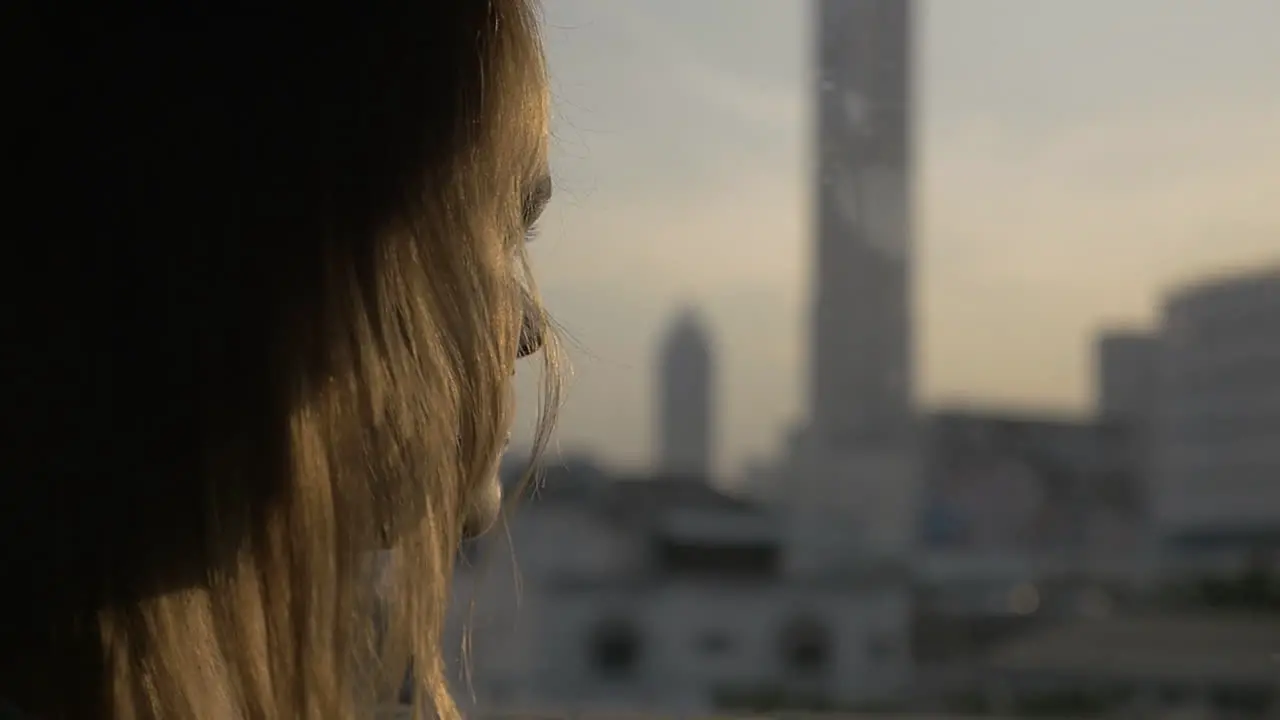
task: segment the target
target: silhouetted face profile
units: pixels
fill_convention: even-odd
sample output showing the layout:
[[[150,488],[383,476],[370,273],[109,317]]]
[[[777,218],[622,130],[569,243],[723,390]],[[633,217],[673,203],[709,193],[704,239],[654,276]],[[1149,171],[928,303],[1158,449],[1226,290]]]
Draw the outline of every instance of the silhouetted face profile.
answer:
[[[501,513],[503,500],[502,480],[499,473],[501,456],[494,459],[493,472],[474,492],[464,531],[465,536],[474,537],[487,531],[496,523]],[[552,197],[553,185],[549,171],[544,171],[526,192],[522,212],[525,242],[532,240],[535,234],[536,224]],[[543,347],[545,335],[545,323],[536,307],[531,307],[523,313],[517,349],[517,360],[524,359],[540,351]],[[514,414],[514,406],[508,414],[508,428],[503,450],[508,448],[511,436],[510,423]],[[508,395],[513,398],[515,388],[509,388]]]
[[[257,3],[249,16],[235,8],[171,4],[144,12],[20,1],[8,18],[16,54],[31,68],[10,87],[6,164],[21,181],[10,215],[22,251],[3,266],[13,272],[4,360],[6,449],[0,495],[0,587],[5,588],[0,627],[0,698],[34,717],[98,720],[352,718],[394,693],[409,666],[423,716],[455,718],[440,647],[454,564],[463,539],[492,527],[503,503],[497,472],[514,419],[514,377],[520,360],[537,352],[545,383],[535,454],[545,440],[557,399],[556,347],[529,272],[525,244],[551,193],[547,152],[550,101],[534,0],[381,0],[375,3]],[[384,557],[395,582],[380,598],[367,577],[372,554]],[[376,612],[380,633],[371,643],[367,625]]]

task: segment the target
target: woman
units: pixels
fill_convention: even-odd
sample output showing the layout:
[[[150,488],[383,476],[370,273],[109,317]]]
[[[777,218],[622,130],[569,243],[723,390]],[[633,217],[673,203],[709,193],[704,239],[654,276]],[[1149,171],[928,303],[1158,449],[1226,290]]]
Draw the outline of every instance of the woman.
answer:
[[[376,3],[256,3],[251,12],[209,11],[181,2],[142,15],[109,8],[73,15],[59,3],[29,3],[8,15],[11,46],[23,61],[7,104],[17,125],[5,158],[20,187],[12,208],[7,306],[18,311],[6,339],[6,475],[0,494],[0,566],[5,602],[0,650],[0,698],[28,718],[325,718],[365,716],[374,703],[394,696],[410,655],[425,714],[452,717],[438,645],[454,555],[464,534],[492,523],[499,493],[494,471],[509,429],[511,384],[517,356],[538,349],[544,317],[526,280],[523,243],[548,195],[546,156],[548,97],[533,8],[527,0],[390,0]],[[376,635],[367,557],[391,547],[398,599]]]

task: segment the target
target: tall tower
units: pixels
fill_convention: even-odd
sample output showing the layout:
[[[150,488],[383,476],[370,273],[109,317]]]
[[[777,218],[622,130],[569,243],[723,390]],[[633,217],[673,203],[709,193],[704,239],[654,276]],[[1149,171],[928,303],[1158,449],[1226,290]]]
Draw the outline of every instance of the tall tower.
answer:
[[[817,238],[810,388],[811,440],[826,449],[892,445],[901,442],[910,432],[912,413],[911,267],[912,263],[912,2],[908,0],[816,0],[817,98],[815,224]]]
[[[714,420],[713,361],[709,334],[692,311],[686,311],[675,320],[661,347],[658,365],[659,407],[656,416],[657,459],[660,471],[695,479],[708,480],[713,468]]]
[[[796,437],[780,496],[792,507],[790,565],[799,572],[863,562],[869,557],[905,559],[913,550],[916,533],[919,479],[911,383],[912,371],[911,294],[913,186],[912,127],[912,2],[908,0],[814,0],[816,96],[814,219],[815,246],[808,424]]]

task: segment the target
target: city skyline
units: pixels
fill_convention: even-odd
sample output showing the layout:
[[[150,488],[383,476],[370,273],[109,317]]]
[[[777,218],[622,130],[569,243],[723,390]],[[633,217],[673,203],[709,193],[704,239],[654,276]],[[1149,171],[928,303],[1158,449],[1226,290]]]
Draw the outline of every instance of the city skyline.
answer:
[[[1196,274],[1249,266],[1280,255],[1280,211],[1262,195],[1280,178],[1280,151],[1269,140],[1280,117],[1280,80],[1267,70],[1280,62],[1266,30],[1280,20],[1280,6],[1246,0],[1211,5],[1188,0],[1036,5],[977,0],[963,7],[923,2],[921,57],[921,177],[918,387],[927,406],[963,401],[1084,411],[1090,397],[1091,334],[1105,326],[1150,324],[1164,288]],[[559,188],[532,254],[549,306],[579,347],[559,438],[564,450],[589,449],[615,465],[642,466],[648,461],[653,393],[650,360],[664,321],[687,298],[703,308],[723,347],[722,448],[731,472],[752,457],[772,455],[789,424],[801,416],[807,350],[809,141],[807,11],[799,4],[741,2],[597,4],[552,0],[546,9],[557,118],[552,155]]]

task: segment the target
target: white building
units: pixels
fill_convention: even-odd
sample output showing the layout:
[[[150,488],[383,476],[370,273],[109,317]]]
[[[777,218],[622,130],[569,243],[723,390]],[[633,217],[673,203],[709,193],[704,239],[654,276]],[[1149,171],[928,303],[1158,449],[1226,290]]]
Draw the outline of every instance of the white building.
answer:
[[[1252,274],[1205,282],[1175,292],[1165,305],[1157,417],[1153,451],[1156,465],[1152,495],[1156,524],[1168,557],[1178,566],[1208,564],[1213,567],[1241,563],[1260,550],[1274,553],[1280,546],[1280,266]]]
[[[710,335],[702,322],[692,311],[685,311],[676,319],[661,346],[658,361],[657,394],[659,405],[655,414],[656,459],[658,468],[664,473],[702,479],[710,477],[713,471],[714,458],[715,426],[714,366]]]
[[[662,712],[701,711],[770,697],[839,706],[896,697],[910,682],[908,585],[897,567],[864,563],[854,570],[789,569],[784,529],[776,515],[685,479],[654,478],[590,487],[553,489],[521,510],[511,529],[509,548],[502,535],[495,535],[480,566],[460,572],[454,646],[464,623],[471,627],[472,683],[478,708],[515,707],[528,711],[602,709]]]

